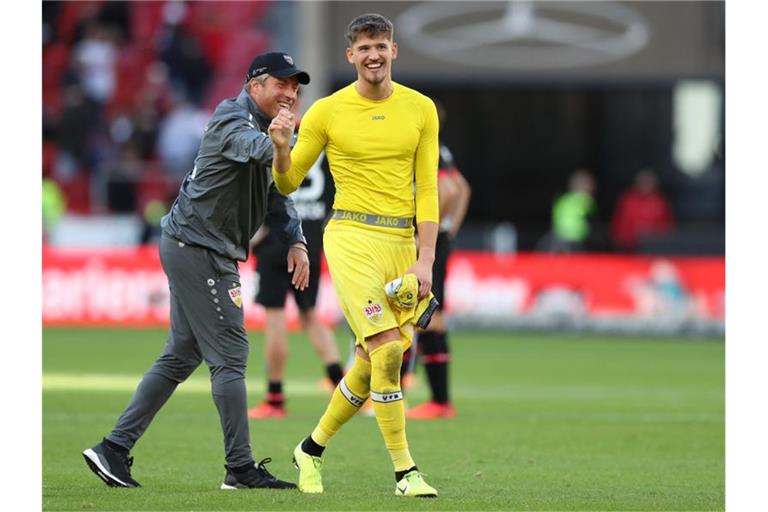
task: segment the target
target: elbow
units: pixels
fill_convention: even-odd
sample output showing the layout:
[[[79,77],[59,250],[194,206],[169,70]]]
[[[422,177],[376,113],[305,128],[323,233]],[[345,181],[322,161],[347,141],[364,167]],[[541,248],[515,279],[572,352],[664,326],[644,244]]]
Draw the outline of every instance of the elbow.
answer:
[[[294,185],[288,176],[284,173],[280,173],[277,169],[273,167],[272,171],[272,175],[275,186],[277,190],[281,195],[286,196],[292,193],[298,188],[298,184]]]
[[[276,188],[281,195],[286,196],[294,192],[297,187],[292,186],[290,183],[286,182],[275,181]]]

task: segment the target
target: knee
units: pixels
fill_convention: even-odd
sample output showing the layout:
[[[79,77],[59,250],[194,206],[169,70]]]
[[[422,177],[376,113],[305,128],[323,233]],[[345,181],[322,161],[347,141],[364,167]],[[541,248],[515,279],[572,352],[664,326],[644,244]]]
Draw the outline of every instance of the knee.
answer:
[[[398,341],[389,341],[375,349],[370,354],[373,378],[380,377],[385,379],[389,382],[398,382],[403,359],[402,344]]]
[[[371,376],[371,362],[359,356],[356,355],[354,363],[345,376],[345,378],[353,379],[362,383],[369,383]]]
[[[149,373],[156,373],[179,383],[183,382],[191,375],[201,362],[201,358],[182,359],[172,354],[166,354],[160,356],[153,366]]]
[[[219,366],[211,366],[210,368],[211,380],[213,384],[225,384],[237,380],[245,379],[245,372],[246,368],[245,365],[221,365]]]

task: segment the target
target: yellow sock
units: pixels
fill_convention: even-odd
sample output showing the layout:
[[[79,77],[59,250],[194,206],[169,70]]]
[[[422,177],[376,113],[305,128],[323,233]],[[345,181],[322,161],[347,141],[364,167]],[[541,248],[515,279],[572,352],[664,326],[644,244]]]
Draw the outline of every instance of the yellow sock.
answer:
[[[311,435],[312,439],[321,446],[326,446],[331,437],[336,434],[343,424],[353,417],[368,397],[370,392],[371,363],[356,355],[353,365],[335,389],[325,412],[320,419],[318,424]]]
[[[405,432],[405,414],[402,392],[400,386],[400,371],[403,353],[402,343],[398,340],[386,343],[369,353],[371,361],[371,389],[370,393],[374,408],[376,419],[393,463],[395,471],[403,471],[415,465],[409,453]]]

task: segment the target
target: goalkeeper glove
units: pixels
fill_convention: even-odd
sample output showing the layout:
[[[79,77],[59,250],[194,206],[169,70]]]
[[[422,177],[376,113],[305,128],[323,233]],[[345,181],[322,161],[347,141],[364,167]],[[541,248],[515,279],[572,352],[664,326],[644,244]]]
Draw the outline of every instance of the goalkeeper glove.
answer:
[[[401,310],[409,310],[415,307],[418,300],[419,281],[414,273],[409,273],[390,282],[385,285],[385,292],[391,304],[395,307]]]

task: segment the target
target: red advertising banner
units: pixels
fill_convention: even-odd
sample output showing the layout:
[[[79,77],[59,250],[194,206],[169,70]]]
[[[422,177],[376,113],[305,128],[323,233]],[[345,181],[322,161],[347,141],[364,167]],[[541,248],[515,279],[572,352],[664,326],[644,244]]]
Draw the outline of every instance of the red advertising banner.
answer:
[[[43,249],[43,324],[47,326],[107,326],[111,325],[134,326],[166,326],[169,320],[169,295],[167,279],[162,269],[157,248],[148,246],[129,249]],[[241,285],[246,325],[250,328],[264,328],[264,308],[254,302],[258,280],[255,275],[253,258],[246,263],[240,263]],[[341,312],[327,270],[323,265],[316,312],[321,319],[332,326],[341,319]],[[289,327],[298,328],[298,310],[291,297],[285,304]]]
[[[676,308],[685,308],[693,317],[724,319],[725,261],[720,257],[688,258],[669,258],[591,254],[555,255],[536,253],[499,256],[485,252],[463,252],[454,255],[450,260],[446,293],[448,310],[457,313],[490,311],[498,315],[531,313],[549,293],[572,294],[579,296],[589,314],[615,316],[658,314]]]
[[[490,318],[523,317],[549,311],[571,311],[593,317],[655,317],[672,314],[688,318],[722,321],[724,317],[725,262],[723,258],[661,258],[607,255],[549,255],[534,253],[498,256],[491,253],[457,251],[450,258],[446,288],[446,312],[465,318]],[[61,249],[48,247],[43,249],[43,325],[78,325],[162,326],[168,323],[168,287],[156,247],[141,247],[133,249]],[[259,329],[264,325],[264,309],[253,301],[258,284],[252,260],[240,266],[244,309],[247,327]],[[318,316],[329,324],[335,324],[343,318],[326,268],[323,263],[317,309]],[[297,308],[291,297],[286,304],[289,327],[296,328],[298,324]]]

